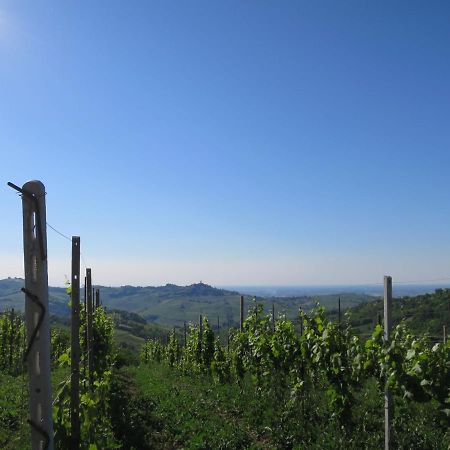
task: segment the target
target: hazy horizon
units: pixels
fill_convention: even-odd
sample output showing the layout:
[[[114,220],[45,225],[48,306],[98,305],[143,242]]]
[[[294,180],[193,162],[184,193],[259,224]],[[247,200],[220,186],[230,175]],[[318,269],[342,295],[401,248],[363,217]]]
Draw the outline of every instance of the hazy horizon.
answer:
[[[215,288],[232,291],[236,291],[241,294],[272,297],[295,296],[308,296],[334,294],[347,294],[351,293],[378,296],[383,296],[383,283],[378,283],[374,284],[357,284],[351,285],[347,284],[327,285],[223,285],[210,285]],[[438,288],[450,288],[450,280],[446,283],[436,280],[433,282],[430,280],[422,283],[417,283],[393,282],[393,292],[394,296],[416,295],[434,292]],[[168,284],[177,284],[175,283],[151,284],[134,284],[127,283],[118,285],[95,283],[95,286],[111,287],[116,288],[124,286],[145,287],[162,287]],[[200,280],[192,283],[178,285],[185,286],[202,282],[206,284],[204,280]],[[57,287],[64,288],[65,284],[53,285],[49,282],[49,287]],[[24,277],[10,277],[5,278],[22,279]]]

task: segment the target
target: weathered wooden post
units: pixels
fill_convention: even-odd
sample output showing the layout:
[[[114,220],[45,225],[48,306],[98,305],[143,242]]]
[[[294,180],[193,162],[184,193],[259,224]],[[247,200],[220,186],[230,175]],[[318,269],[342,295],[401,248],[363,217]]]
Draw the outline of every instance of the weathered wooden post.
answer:
[[[244,297],[242,294],[240,297],[240,329],[241,333],[243,331],[244,315]]]
[[[87,278],[85,275],[84,280],[84,297],[83,301],[84,319],[84,345],[83,352],[84,350],[83,367],[83,384],[84,388],[86,387],[87,371],[87,362],[88,346],[88,342],[87,319]]]
[[[80,236],[72,236],[72,264],[71,287],[71,306],[72,310],[71,321],[71,398],[70,407],[71,411],[70,415],[71,421],[71,434],[72,450],[79,450],[80,446],[80,392],[79,386],[80,376],[80,338],[79,334],[80,322]]]
[[[384,338],[387,344],[390,339],[391,322],[392,300],[392,277],[386,275],[384,278]],[[385,388],[385,450],[390,450],[392,446],[392,434],[393,404],[392,393],[389,388]]]
[[[92,288],[91,269],[87,267],[86,272],[87,288],[86,286],[87,297],[86,301],[87,309],[87,361],[89,378],[89,382],[91,389],[93,386],[94,357],[93,352],[93,326],[92,303]]]
[[[46,220],[45,187],[40,181],[31,181],[26,183],[20,188],[11,183],[7,184],[22,193],[25,284],[23,291],[26,295],[25,300],[25,317],[28,342],[24,357],[27,361],[29,380],[29,395],[30,417],[28,421],[31,427],[31,450],[53,450],[52,394],[51,385],[50,358],[50,332],[49,317],[47,251]]]
[[[300,336],[304,335],[303,334],[303,321],[302,312],[302,308],[299,308],[300,324]]]
[[[340,330],[341,322],[341,300],[339,295],[338,302],[338,322],[339,328]]]

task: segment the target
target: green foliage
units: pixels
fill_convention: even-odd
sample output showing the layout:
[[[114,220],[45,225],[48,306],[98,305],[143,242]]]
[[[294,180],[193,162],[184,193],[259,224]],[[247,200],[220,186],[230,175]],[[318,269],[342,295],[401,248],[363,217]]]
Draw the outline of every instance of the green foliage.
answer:
[[[109,402],[111,421],[112,427],[116,441],[120,443],[122,449],[126,450],[130,449],[141,450],[152,450],[161,446],[160,432],[162,428],[161,420],[156,417],[155,411],[155,402],[148,396],[139,391],[133,377],[124,369],[119,371],[115,371],[110,388],[110,404]]]
[[[7,312],[0,315],[0,372],[6,373],[12,375],[16,375],[23,371],[23,365],[22,360],[26,345],[25,338],[25,326],[22,318],[12,312]]]
[[[116,352],[114,346],[114,327],[112,318],[106,314],[103,308],[99,307],[94,310],[92,327],[93,333],[93,373],[91,378],[87,370],[88,354],[86,336],[87,324],[85,310],[81,308],[80,319],[80,348],[81,352],[80,369],[80,417],[82,449],[111,449],[118,448],[111,426],[109,401],[110,403],[110,389],[113,365],[115,360]],[[70,378],[61,383],[58,389],[58,393],[54,401],[53,415],[55,436],[55,448],[63,450],[70,448],[71,425],[70,420]],[[69,349],[64,353],[60,354],[58,360],[61,365],[68,365],[70,361]]]
[[[164,353],[165,358],[169,365],[172,367],[176,366],[179,362],[181,354],[181,348],[178,340],[176,337],[175,332],[172,332],[169,337],[168,345],[165,346]]]
[[[0,372],[6,373],[12,375],[17,375],[25,371],[25,367],[23,359],[27,343],[24,320],[22,315],[16,314],[13,312],[0,313]],[[53,366],[57,365],[60,355],[67,351],[69,344],[69,334],[64,330],[55,328],[51,330],[51,361]]]
[[[403,321],[413,333],[417,335],[426,335],[431,337],[434,341],[442,339],[442,327],[446,324],[448,331],[450,328],[450,289],[438,289],[433,293],[419,295],[412,297],[407,296],[399,298],[394,298],[392,304],[392,323],[394,327]],[[356,334],[365,335],[370,334],[377,321],[383,317],[383,299],[378,299],[355,306],[350,309],[352,315],[350,323]],[[338,319],[337,311],[331,311],[327,315],[331,320],[336,322]]]
[[[398,402],[415,404],[425,403],[440,433],[444,435],[449,426],[450,384],[450,343],[433,345],[425,338],[416,338],[403,323],[393,328],[389,342],[384,339],[382,326],[377,325],[371,337],[363,344],[352,330],[349,319],[341,326],[327,319],[323,307],[318,307],[309,314],[300,313],[302,333],[298,333],[293,323],[282,316],[275,321],[270,315],[266,315],[261,305],[255,304],[250,310],[242,330],[231,333],[229,349],[222,348],[205,319],[202,328],[190,325],[186,347],[182,349],[173,333],[165,347],[157,341],[149,341],[143,351],[143,363],[164,361],[171,368],[181,368],[182,372],[197,375],[211,375],[217,384],[235,382],[243,389],[245,378],[251,380],[256,398],[263,402],[268,402],[267,414],[276,417],[283,436],[280,442],[293,442],[297,439],[291,431],[292,421],[305,420],[315,411],[311,409],[311,398],[320,398],[321,420],[330,420],[343,433],[340,445],[362,427],[360,418],[355,416],[353,411],[357,398],[365,395],[363,391],[371,380],[375,380],[379,397],[382,398],[385,388],[391,389]],[[400,429],[407,427],[396,420]],[[408,435],[408,431],[402,431],[403,435]],[[318,397],[317,388],[322,392]]]

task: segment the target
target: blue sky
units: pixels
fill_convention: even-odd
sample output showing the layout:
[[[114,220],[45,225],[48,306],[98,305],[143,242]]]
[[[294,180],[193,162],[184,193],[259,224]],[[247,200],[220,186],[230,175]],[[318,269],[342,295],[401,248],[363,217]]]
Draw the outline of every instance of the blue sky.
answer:
[[[80,235],[86,265],[92,267],[95,282],[103,284],[188,284],[201,280],[215,285],[238,284],[337,284],[379,282],[385,273],[402,280],[421,280],[450,277],[450,81],[450,4],[445,1],[316,1],[207,1],[184,2],[144,1],[57,2],[53,1],[0,1],[0,144],[3,219],[0,223],[0,277],[22,275],[21,204],[15,193],[5,186],[8,180],[20,185],[30,179],[41,179],[47,187],[47,221],[66,235]],[[70,243],[49,229],[49,280],[60,285],[70,273]]]

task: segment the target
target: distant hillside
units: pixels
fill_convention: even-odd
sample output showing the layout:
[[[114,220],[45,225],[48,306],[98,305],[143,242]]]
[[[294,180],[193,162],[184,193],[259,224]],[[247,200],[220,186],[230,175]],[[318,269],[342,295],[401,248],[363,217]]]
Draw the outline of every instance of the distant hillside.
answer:
[[[450,288],[436,289],[434,293],[415,296],[411,297],[407,296],[393,299],[393,306],[392,317],[394,326],[403,321],[417,334],[429,334],[432,340],[438,341],[442,339],[444,324],[450,330]],[[383,321],[383,299],[378,299],[348,309],[351,319],[350,323],[360,335],[365,336],[372,332],[374,326],[379,319]],[[336,310],[328,312],[333,321],[337,321],[338,315]],[[345,317],[342,313],[342,321]]]
[[[238,292],[215,288],[203,283],[198,283],[187,286],[179,286],[171,284],[158,287],[137,287],[133,286],[111,287],[96,286],[101,291],[101,301],[109,309],[115,309],[137,314],[149,322],[162,325],[182,327],[184,321],[189,322],[196,322],[200,314],[208,316],[212,324],[216,326],[218,316],[221,326],[237,326],[239,321],[240,296]],[[276,314],[283,313],[292,318],[298,315],[299,307],[308,312],[318,301],[328,309],[335,309],[340,295],[342,308],[348,307],[372,300],[373,297],[362,294],[350,294],[342,293],[332,295],[256,298],[268,312],[275,306]],[[20,290],[24,283],[23,279],[13,278],[0,280],[0,311],[13,308],[17,310],[24,310],[24,295]],[[62,317],[68,317],[70,313],[68,302],[68,297],[64,288],[49,287],[50,313]],[[245,299],[246,311],[251,304],[253,297],[246,294]]]
[[[20,278],[8,278],[6,279],[0,280],[0,311],[13,309],[20,311],[24,311],[25,296],[21,289],[24,285],[24,280]],[[68,303],[69,299],[65,289],[61,288],[49,287],[49,299],[50,313],[62,317],[70,316],[70,309]]]

